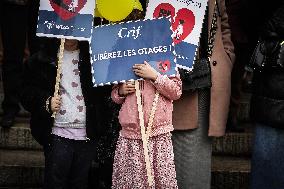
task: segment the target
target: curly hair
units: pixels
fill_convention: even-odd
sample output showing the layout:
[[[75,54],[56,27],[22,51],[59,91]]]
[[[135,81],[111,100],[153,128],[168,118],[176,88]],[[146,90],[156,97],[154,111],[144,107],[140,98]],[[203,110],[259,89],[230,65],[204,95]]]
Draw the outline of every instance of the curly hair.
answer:
[[[131,21],[144,19],[145,15],[145,12],[143,11],[141,11],[137,9],[133,9],[133,11],[123,20],[122,21],[122,22]]]

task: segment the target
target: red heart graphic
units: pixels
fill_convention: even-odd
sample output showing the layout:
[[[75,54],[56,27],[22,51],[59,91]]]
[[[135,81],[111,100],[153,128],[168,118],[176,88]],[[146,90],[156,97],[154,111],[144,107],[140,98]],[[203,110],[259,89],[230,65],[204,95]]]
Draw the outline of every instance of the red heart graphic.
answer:
[[[157,18],[163,16],[167,16],[171,15],[172,21],[172,28],[174,35],[173,40],[175,44],[177,44],[184,40],[192,31],[194,27],[195,23],[195,17],[192,11],[186,8],[181,9],[175,14],[175,9],[171,4],[167,3],[161,3],[156,7],[154,12],[153,14],[154,18]],[[175,20],[173,19],[174,17],[175,16]]]
[[[71,0],[63,0],[63,3],[68,4],[69,4],[73,1]]]
[[[72,18],[78,14],[80,10],[84,7],[87,1],[88,0],[49,0],[52,7],[59,17],[63,20],[68,20]]]
[[[158,5],[155,9],[153,15],[154,18],[164,17],[171,16],[172,21],[175,15],[175,8],[169,3],[162,3]]]
[[[159,61],[157,67],[158,65],[158,69],[163,73],[164,73],[170,70],[171,66],[171,64],[169,60],[165,60],[163,63],[163,61]]]
[[[195,17],[192,11],[188,9],[184,8],[181,8],[177,13],[175,18],[175,22],[172,24],[172,28],[175,34],[174,37],[174,43],[177,44],[184,40],[192,31],[194,27],[195,23]]]

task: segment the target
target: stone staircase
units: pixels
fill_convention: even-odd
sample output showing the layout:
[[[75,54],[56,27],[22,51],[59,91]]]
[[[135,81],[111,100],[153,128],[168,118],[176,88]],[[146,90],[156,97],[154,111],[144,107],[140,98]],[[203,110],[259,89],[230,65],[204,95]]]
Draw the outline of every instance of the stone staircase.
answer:
[[[214,140],[213,149],[212,175],[212,189],[248,189],[249,184],[250,162],[250,153],[251,149],[252,133],[227,133],[224,137]]]
[[[225,136],[220,138],[215,138],[213,141],[212,152],[213,150],[211,189],[248,189],[249,187],[250,164],[251,148],[252,148],[253,130],[252,125],[249,118],[249,104],[250,94],[245,94],[241,102],[241,109],[238,116],[239,123],[237,127],[243,130],[243,132],[227,132]]]
[[[43,180],[44,166],[44,158],[41,146],[36,142],[32,138],[29,127],[29,113],[22,111],[16,121],[16,125],[8,130],[5,130],[0,127],[0,189],[9,188],[13,189],[28,188],[32,189],[41,188]],[[250,158],[252,135],[251,129],[244,129],[247,131],[240,133],[229,132],[223,137],[214,140],[213,147],[212,178],[212,189],[248,189],[250,166]],[[247,128],[251,127],[248,121],[248,100],[246,99],[243,103],[243,108],[239,117],[242,117],[242,127]]]
[[[28,114],[21,112],[19,117],[17,117],[15,126],[9,129],[0,128],[0,189],[9,188],[40,188],[42,185],[44,165],[44,158],[41,146],[32,138],[29,127],[29,121]]]

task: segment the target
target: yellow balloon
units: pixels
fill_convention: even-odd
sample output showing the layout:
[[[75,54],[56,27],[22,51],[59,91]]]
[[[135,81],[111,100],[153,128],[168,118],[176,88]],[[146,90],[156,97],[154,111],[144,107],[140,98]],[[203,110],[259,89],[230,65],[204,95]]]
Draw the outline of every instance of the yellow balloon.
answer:
[[[94,17],[98,17],[103,18],[103,17],[98,10],[97,7],[96,7],[94,11]]]
[[[104,18],[110,21],[115,22],[120,21],[126,18],[132,11],[134,7],[135,0],[97,0],[97,6],[98,10]]]
[[[137,10],[143,11],[143,9],[142,5],[139,0],[135,0],[134,5],[134,9],[139,9]]]

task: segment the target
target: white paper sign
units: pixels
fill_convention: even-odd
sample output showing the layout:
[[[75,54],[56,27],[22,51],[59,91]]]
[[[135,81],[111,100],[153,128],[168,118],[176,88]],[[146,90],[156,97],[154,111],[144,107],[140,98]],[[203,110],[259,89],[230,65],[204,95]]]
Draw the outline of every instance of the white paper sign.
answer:
[[[163,16],[171,16],[172,20],[173,40],[174,41],[177,55],[177,64],[181,67],[187,69],[192,69],[194,59],[199,42],[201,32],[205,13],[207,6],[208,0],[150,0],[147,7],[146,18],[155,18]]]
[[[41,0],[40,3],[38,23],[37,32],[37,36],[43,36],[52,37],[73,39],[82,40],[90,40],[91,35],[93,26],[93,20],[95,5],[95,0]]]

